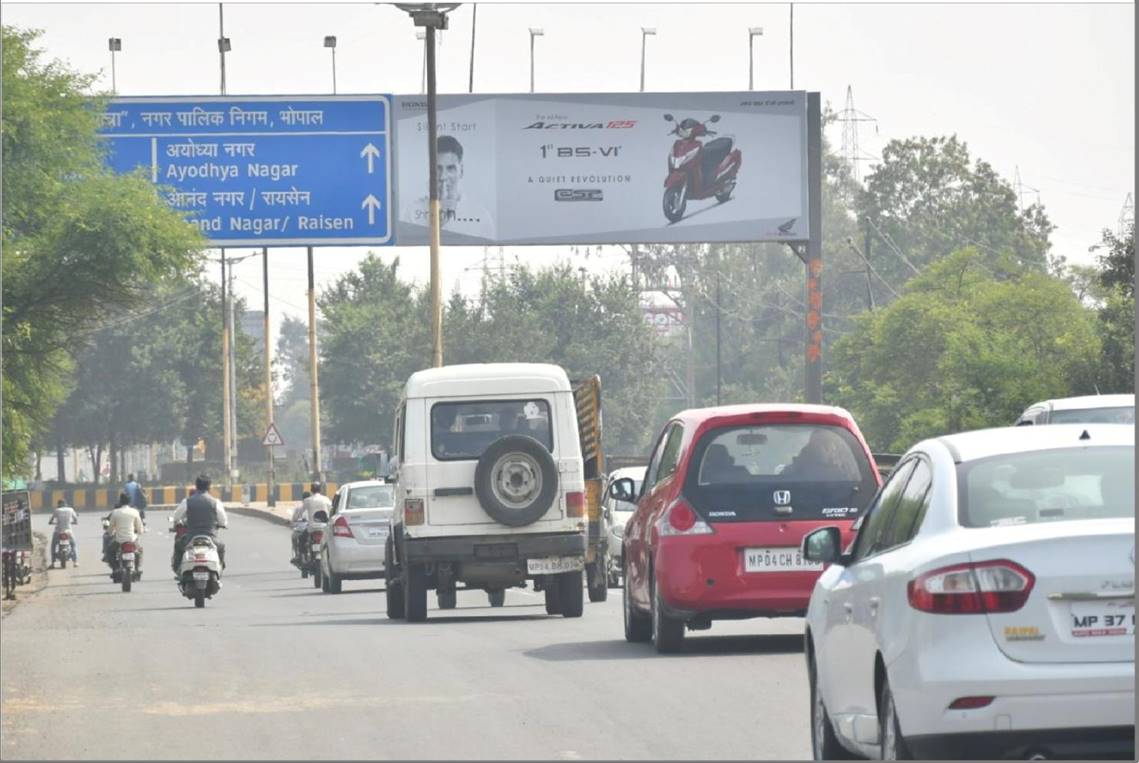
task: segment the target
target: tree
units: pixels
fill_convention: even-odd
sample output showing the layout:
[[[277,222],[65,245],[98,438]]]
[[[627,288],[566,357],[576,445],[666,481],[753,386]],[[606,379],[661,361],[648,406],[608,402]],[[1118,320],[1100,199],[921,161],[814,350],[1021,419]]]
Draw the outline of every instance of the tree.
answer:
[[[852,333],[836,342],[831,373],[826,378],[829,399],[851,410],[873,448],[901,451],[923,438],[961,430],[1008,425],[1029,404],[1037,400],[1085,393],[1094,390],[1099,346],[1091,313],[1081,305],[1063,280],[1007,260],[994,269],[985,264],[991,259],[968,247],[939,260],[908,284],[901,297],[884,309],[860,316]]]
[[[1099,390],[1105,392],[1117,392],[1134,391],[1135,369],[1135,299],[1134,295],[1135,263],[1134,223],[1118,236],[1109,230],[1104,230],[1102,242],[1091,250],[1101,252],[1098,258],[1098,281],[1101,288],[1097,294],[1099,305],[1097,312],[1099,333],[1103,348],[1100,365]]]
[[[203,242],[197,230],[169,207],[143,175],[117,176],[104,166],[97,124],[103,101],[85,94],[94,80],[57,62],[45,62],[35,44],[38,33],[5,26],[2,30],[3,80],[2,96],[3,286],[3,474],[21,472],[32,439],[48,430],[54,411],[67,394],[73,353],[79,350],[103,316],[145,302],[160,282],[176,279],[191,271]]]

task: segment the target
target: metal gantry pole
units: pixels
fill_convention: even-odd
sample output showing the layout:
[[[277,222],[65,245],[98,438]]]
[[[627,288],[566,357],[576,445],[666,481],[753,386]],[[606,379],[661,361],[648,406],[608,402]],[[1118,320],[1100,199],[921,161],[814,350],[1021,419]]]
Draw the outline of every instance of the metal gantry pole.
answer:
[[[477,16],[477,3],[472,3],[472,26],[469,73],[469,87],[468,92],[473,94],[474,59],[475,61],[475,40]]]
[[[311,426],[313,457],[311,471],[316,481],[322,482],[320,417],[318,371],[318,357],[316,341],[316,314],[313,257],[313,247],[309,246],[307,250],[308,312],[308,331],[311,408]]]
[[[530,33],[530,92],[533,93],[535,88],[534,65],[535,36],[532,30]]]
[[[272,384],[269,297],[269,276],[267,248],[263,248],[262,254],[263,274],[263,301],[264,313],[263,320],[264,342],[265,386],[267,423],[266,432],[270,431],[274,425],[274,404]],[[267,446],[268,462],[267,503],[270,508],[276,505],[274,492],[275,486],[275,472],[274,445]]]
[[[429,213],[430,235],[430,277],[433,354],[433,367],[443,366],[441,277],[440,270],[440,205],[437,157],[437,121],[435,51],[435,39],[436,29],[434,25],[427,25],[426,30],[427,107],[429,155],[429,186],[430,206]]]

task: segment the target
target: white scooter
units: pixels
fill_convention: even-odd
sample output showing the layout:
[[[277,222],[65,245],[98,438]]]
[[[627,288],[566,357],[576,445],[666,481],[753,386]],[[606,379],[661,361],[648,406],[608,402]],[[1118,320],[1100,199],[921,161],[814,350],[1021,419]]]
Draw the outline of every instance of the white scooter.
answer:
[[[221,572],[222,568],[217,547],[213,539],[208,535],[195,535],[187,542],[179,564],[179,574],[178,587],[183,596],[194,601],[195,607],[200,608],[205,607],[205,599],[210,598],[221,590]]]

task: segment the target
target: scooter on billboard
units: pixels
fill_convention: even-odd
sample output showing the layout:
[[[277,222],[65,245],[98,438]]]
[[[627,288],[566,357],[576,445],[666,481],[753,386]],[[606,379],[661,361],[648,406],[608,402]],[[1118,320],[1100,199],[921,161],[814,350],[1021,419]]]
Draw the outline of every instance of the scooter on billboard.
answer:
[[[678,136],[673,145],[668,162],[669,173],[664,183],[663,210],[669,222],[677,222],[684,217],[688,201],[705,199],[714,196],[720,204],[729,200],[736,186],[737,176],[743,158],[731,137],[721,137],[705,142],[700,139],[718,134],[708,129],[706,123],[690,118],[676,122],[671,114],[664,114],[664,120],[676,123],[671,133]],[[719,122],[719,115],[712,115],[707,123]]]

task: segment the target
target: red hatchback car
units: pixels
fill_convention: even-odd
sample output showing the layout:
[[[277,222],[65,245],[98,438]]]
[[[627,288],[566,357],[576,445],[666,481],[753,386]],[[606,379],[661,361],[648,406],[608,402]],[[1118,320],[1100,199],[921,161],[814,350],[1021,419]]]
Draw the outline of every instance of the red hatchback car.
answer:
[[[625,639],[634,643],[652,640],[659,652],[675,651],[681,646],[686,629],[709,629],[712,620],[804,615],[821,566],[802,559],[799,548],[802,537],[818,527],[839,525],[843,533],[843,547],[853,538],[852,526],[873,498],[881,480],[863,436],[848,411],[830,406],[778,404],[729,406],[683,411],[667,423],[654,448],[634,513],[623,534]],[[632,493],[632,485],[613,484],[613,493]]]

